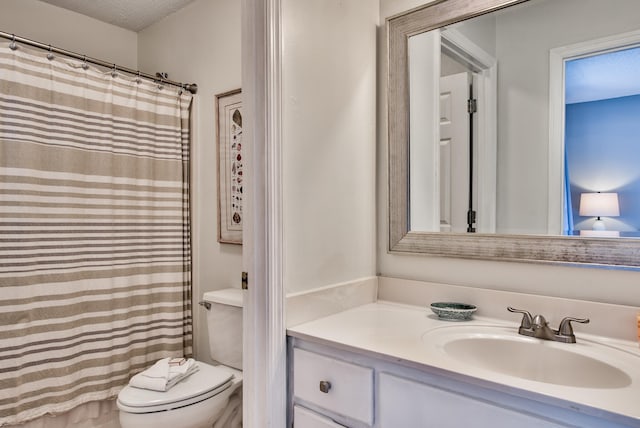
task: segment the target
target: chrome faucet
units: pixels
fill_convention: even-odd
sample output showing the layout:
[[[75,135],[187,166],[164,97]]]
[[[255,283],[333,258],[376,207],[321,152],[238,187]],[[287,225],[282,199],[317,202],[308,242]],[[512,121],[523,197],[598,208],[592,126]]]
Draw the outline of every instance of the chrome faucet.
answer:
[[[532,337],[566,343],[576,343],[576,339],[570,322],[589,323],[590,319],[581,319],[570,317],[563,318],[557,331],[550,328],[545,318],[541,315],[532,316],[528,311],[509,307],[507,309],[509,312],[522,314],[523,316],[518,332],[519,334]]]

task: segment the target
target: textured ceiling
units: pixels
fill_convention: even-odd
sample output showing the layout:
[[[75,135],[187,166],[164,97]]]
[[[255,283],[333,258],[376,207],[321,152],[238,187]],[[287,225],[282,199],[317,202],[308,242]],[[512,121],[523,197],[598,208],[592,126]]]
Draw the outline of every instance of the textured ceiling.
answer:
[[[158,21],[176,11],[182,8],[194,0],[40,0],[47,3],[67,9],[99,20],[111,24],[137,32]]]
[[[595,55],[565,62],[565,100],[567,104],[615,98],[640,94],[640,53],[640,47],[633,48]]]

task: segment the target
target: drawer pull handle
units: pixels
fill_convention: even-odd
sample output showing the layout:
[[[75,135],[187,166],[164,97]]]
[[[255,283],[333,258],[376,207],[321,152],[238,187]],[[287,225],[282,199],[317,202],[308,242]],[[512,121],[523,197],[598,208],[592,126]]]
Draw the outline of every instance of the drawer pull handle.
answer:
[[[331,383],[328,381],[320,381],[319,383],[319,387],[320,391],[324,393],[328,393],[331,388]]]

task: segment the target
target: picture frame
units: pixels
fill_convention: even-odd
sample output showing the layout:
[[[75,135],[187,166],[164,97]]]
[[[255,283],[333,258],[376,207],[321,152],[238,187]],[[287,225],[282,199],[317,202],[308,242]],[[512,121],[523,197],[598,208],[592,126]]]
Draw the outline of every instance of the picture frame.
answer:
[[[242,244],[243,206],[244,172],[242,154],[242,109],[241,88],[215,95],[217,134],[217,148],[218,160],[217,167],[218,189],[218,243]]]

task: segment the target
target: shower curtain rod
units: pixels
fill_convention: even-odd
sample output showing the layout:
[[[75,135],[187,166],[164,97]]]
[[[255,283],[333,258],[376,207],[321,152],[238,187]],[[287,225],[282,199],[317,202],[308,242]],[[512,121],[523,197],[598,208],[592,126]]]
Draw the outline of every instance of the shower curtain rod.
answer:
[[[0,37],[11,40],[14,43],[20,43],[28,45],[54,53],[60,54],[97,65],[108,68],[149,79],[161,83],[180,87],[187,90],[193,94],[197,94],[197,84],[194,83],[190,84],[177,82],[164,78],[161,72],[156,75],[157,76],[120,66],[97,59],[78,54],[74,52],[59,48],[12,34],[0,31]]]

